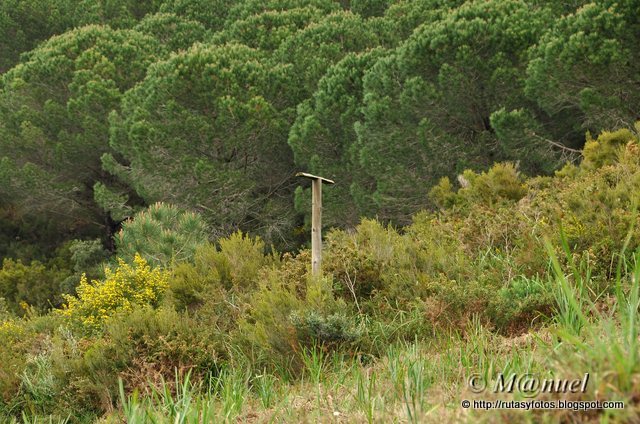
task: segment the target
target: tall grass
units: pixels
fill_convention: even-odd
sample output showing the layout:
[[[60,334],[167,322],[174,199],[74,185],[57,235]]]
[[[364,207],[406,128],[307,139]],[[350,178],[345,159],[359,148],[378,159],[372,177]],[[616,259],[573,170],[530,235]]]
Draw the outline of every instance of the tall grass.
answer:
[[[629,394],[633,387],[639,385],[638,376],[640,369],[638,354],[638,318],[640,303],[640,248],[627,257],[626,251],[630,237],[629,235],[618,257],[617,271],[613,283],[613,307],[609,310],[598,308],[597,301],[592,298],[586,289],[590,281],[590,273],[588,265],[577,266],[563,234],[562,241],[566,260],[570,268],[572,281],[565,275],[558,259],[547,242],[547,246],[554,273],[558,310],[555,318],[557,325],[556,331],[562,341],[574,347],[575,351],[566,365],[571,368],[585,367],[582,371],[600,372],[608,385],[621,395]]]

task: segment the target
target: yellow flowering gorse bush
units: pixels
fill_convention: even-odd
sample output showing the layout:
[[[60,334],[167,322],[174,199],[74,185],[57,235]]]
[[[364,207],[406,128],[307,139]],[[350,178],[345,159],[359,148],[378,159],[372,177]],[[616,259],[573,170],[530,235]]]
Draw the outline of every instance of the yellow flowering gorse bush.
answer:
[[[19,339],[25,335],[26,333],[25,327],[21,325],[15,320],[8,319],[10,320],[0,321],[0,341],[7,342],[12,342]]]
[[[59,313],[90,329],[99,329],[106,320],[117,312],[133,310],[134,305],[156,304],[169,286],[167,272],[157,269],[152,269],[141,255],[136,254],[132,266],[120,259],[116,272],[106,269],[104,282],[95,280],[90,283],[84,274],[77,289],[77,296],[65,295],[67,303]]]

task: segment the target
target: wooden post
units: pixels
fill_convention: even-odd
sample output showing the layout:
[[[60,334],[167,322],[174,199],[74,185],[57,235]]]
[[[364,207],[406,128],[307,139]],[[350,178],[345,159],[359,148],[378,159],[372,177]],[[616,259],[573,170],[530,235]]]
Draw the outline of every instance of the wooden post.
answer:
[[[334,181],[324,178],[305,173],[297,173],[296,176],[300,176],[312,179],[312,233],[311,237],[312,253],[312,274],[315,276],[321,275],[322,249],[322,239],[321,232],[322,226],[321,222],[322,214],[322,185],[323,181],[329,184],[334,184]]]

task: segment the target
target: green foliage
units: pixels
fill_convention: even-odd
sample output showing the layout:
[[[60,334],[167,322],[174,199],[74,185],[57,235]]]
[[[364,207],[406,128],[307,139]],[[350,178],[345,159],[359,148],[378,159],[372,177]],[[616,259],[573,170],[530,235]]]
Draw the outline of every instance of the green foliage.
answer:
[[[236,2],[232,0],[209,0],[205,2],[198,0],[163,0],[159,10],[160,12],[174,14],[190,21],[195,21],[199,22],[211,31],[217,31],[222,29],[225,20],[230,10]]]
[[[390,34],[396,43],[401,42],[409,38],[415,29],[426,22],[435,22],[440,20],[448,14],[451,10],[457,8],[465,2],[461,0],[425,0],[420,2],[404,1],[400,1],[394,2],[389,6],[384,15],[384,19],[392,29],[392,34]],[[376,0],[372,1],[364,0],[361,4],[372,3],[380,3]]]
[[[430,192],[430,196],[434,202],[442,207],[449,207],[459,204],[479,203],[491,206],[497,202],[516,202],[526,195],[527,190],[522,177],[514,165],[510,163],[499,163],[491,167],[488,171],[479,174],[468,170],[458,177],[458,181],[461,187],[455,195],[452,189],[452,185],[447,177],[443,177],[438,184]]]
[[[290,250],[300,241],[296,234],[308,212],[309,194],[288,177],[300,169],[336,178],[339,184],[326,192],[326,226],[354,227],[362,215],[407,226],[415,212],[430,206],[428,191],[443,175],[451,178],[469,168],[477,172],[495,161],[514,161],[523,174],[551,173],[561,161],[577,159],[583,131],[631,124],[636,117],[634,41],[638,26],[635,0],[594,4],[583,1],[514,0],[497,2],[350,0],[199,1],[195,0],[83,0],[79,5],[68,0],[7,0],[0,8],[2,79],[0,99],[0,187],[12,217],[0,231],[14,247],[6,251],[25,260],[45,256],[48,246],[27,247],[31,240],[11,241],[10,233],[24,233],[44,216],[53,233],[73,233],[72,238],[103,237],[107,246],[120,223],[145,204],[163,201],[201,212],[218,238],[239,229],[260,234],[265,240]]]
[[[385,288],[383,276],[390,268],[400,269],[405,262],[406,254],[400,235],[391,227],[384,228],[379,222],[372,220],[364,220],[356,229],[353,234],[340,231],[332,232],[327,238],[327,251],[324,269],[333,276],[340,285],[337,290],[347,299],[365,299],[372,295],[374,291]]]
[[[251,294],[247,301],[245,314],[240,319],[237,333],[233,337],[247,351],[251,352],[257,348],[260,353],[258,357],[252,359],[258,366],[273,367],[281,367],[295,373],[299,372],[304,363],[304,351],[314,346],[321,347],[326,350],[345,350],[353,348],[361,331],[355,319],[345,304],[334,296],[330,279],[314,277],[309,274],[308,265],[309,256],[307,252],[292,258],[285,258],[278,267],[267,268],[258,281],[257,287]]]
[[[570,116],[574,131],[596,130],[624,125],[629,126],[638,118],[636,105],[640,102],[636,88],[639,82],[639,73],[637,33],[640,27],[637,0],[616,2],[612,1],[592,2],[557,20],[552,30],[545,33],[533,51],[532,59],[528,67],[527,94],[552,116]]]
[[[166,267],[174,261],[178,262],[192,260],[196,247],[207,242],[207,228],[201,217],[196,213],[184,210],[174,205],[160,203],[156,203],[139,212],[131,219],[123,223],[122,228],[115,238],[118,257],[130,263],[138,253],[152,264]]]
[[[501,330],[508,332],[524,331],[538,321],[544,320],[554,312],[555,300],[549,286],[539,280],[522,277],[509,281],[507,285],[499,290],[489,306],[489,314],[493,315],[492,319]]]
[[[239,333],[237,339],[246,340],[271,356],[277,355],[277,361],[291,361],[291,355],[298,348],[290,318],[292,312],[301,310],[306,296],[306,272],[307,264],[302,261],[309,255],[302,255],[294,259],[286,259],[280,268],[274,269],[267,273],[260,281],[257,290],[251,294],[249,305],[250,309],[247,313],[247,317],[239,322]]]
[[[490,126],[494,129],[502,157],[517,158],[521,168],[526,174],[551,173],[562,162],[576,159],[579,154],[577,150],[554,141],[556,134],[550,135],[551,129],[545,127],[540,121],[536,114],[525,108],[521,108],[508,111],[504,108],[493,112],[490,117]],[[574,141],[566,139],[562,141]]]
[[[23,409],[31,411],[34,414],[43,414],[55,407],[56,399],[56,382],[51,370],[51,364],[50,357],[45,354],[39,354],[29,359],[20,377],[21,382],[20,387],[21,396],[25,404]]]
[[[222,347],[219,343],[220,336],[212,329],[208,329],[186,316],[169,309],[154,310],[149,308],[137,309],[122,319],[114,319],[108,325],[106,331],[114,344],[102,352],[107,356],[104,361],[127,366],[120,375],[127,375],[127,381],[134,384],[147,384],[148,367],[154,368],[156,383],[160,383],[160,377],[169,380],[178,369],[182,373],[192,370],[192,376],[201,379],[207,378],[211,372],[217,374]],[[108,383],[113,387],[114,379]],[[116,357],[109,358],[109,354]]]
[[[464,218],[460,229],[468,237],[467,244],[471,246],[502,249],[513,254],[517,264],[514,273],[520,267],[533,275],[544,272],[544,252],[530,247],[530,243],[540,246],[540,237],[546,234],[554,238],[556,246],[560,245],[556,235],[562,226],[570,246],[588,257],[595,276],[606,279],[613,272],[610,259],[620,248],[633,221],[632,209],[637,200],[636,194],[638,181],[637,138],[628,129],[611,133],[603,132],[595,141],[590,138],[585,149],[583,162],[578,166],[567,166],[554,178],[536,178],[523,181],[510,166],[497,173],[488,172],[479,180],[478,174],[466,172],[462,175],[461,183],[465,185],[456,192],[446,179],[432,190],[433,199],[441,206],[460,212]],[[636,231],[630,239],[634,247],[638,241]]]
[[[2,192],[27,214],[56,219],[60,227],[75,231],[88,227],[96,230],[96,221],[104,221],[104,215],[94,202],[92,188],[96,182],[111,183],[100,168],[100,156],[109,150],[107,113],[113,109],[118,109],[122,92],[131,87],[144,76],[146,69],[157,57],[161,48],[153,39],[137,32],[98,26],[88,26],[54,37],[30,53],[23,62],[4,75],[0,92],[0,135]]]
[[[238,228],[257,231],[271,241],[286,236],[292,224],[290,208],[287,201],[290,185],[291,155],[283,141],[287,130],[287,114],[279,109],[285,105],[287,88],[283,85],[287,67],[267,63],[258,51],[236,44],[213,47],[197,45],[153,66],[145,80],[125,96],[122,115],[113,115],[111,145],[129,163],[125,167],[108,156],[102,158],[107,169],[132,185],[140,196],[148,202],[162,200],[200,211],[216,236],[223,236]]]
[[[92,24],[103,24],[108,25],[114,28],[130,28],[139,20],[148,13],[153,13],[157,8],[161,2],[160,0],[112,0],[108,1],[100,0],[82,0],[78,2],[69,2],[69,7],[73,7],[72,12],[74,26],[82,26]]]
[[[247,17],[243,19],[232,21],[226,29],[215,36],[222,42],[235,41],[251,47],[266,50],[275,50],[288,38],[311,23],[320,19],[323,14],[322,11],[312,6],[303,7],[281,10],[267,10]]]
[[[340,10],[339,5],[335,2],[331,0],[245,0],[236,4],[229,12],[227,18],[227,23],[231,23],[243,20],[253,15],[259,15],[266,12],[293,10],[291,9],[311,7],[323,12],[323,14],[327,14]]]
[[[162,13],[152,15],[148,15],[137,24],[134,29],[142,33],[151,35],[155,38],[167,49],[171,51],[185,50],[195,43],[204,41],[207,36],[207,32],[204,26],[199,22],[183,18],[174,14]]]
[[[223,298],[221,280],[219,273],[215,266],[215,262],[218,253],[213,245],[206,244],[197,247],[193,259],[193,263],[186,262],[174,264],[170,284],[169,292],[170,302],[177,311],[191,310],[204,304],[209,295]]]
[[[220,275],[222,283],[229,288],[233,288],[239,292],[245,292],[254,288],[253,286],[260,269],[270,263],[269,257],[265,256],[265,246],[263,241],[259,238],[253,238],[240,232],[236,232],[230,236],[219,240],[220,249],[216,263],[216,267]]]
[[[360,217],[370,215],[366,209],[360,209],[354,199],[357,195],[356,190],[368,184],[359,165],[355,146],[357,138],[353,125],[363,117],[360,109],[363,93],[362,79],[364,75],[384,52],[381,48],[363,53],[350,53],[337,63],[328,69],[320,81],[312,98],[298,105],[296,120],[290,129],[288,142],[293,151],[296,165],[314,174],[334,179],[338,183],[323,192],[323,225],[330,227],[349,227],[357,224]],[[310,189],[296,193],[296,210],[306,215],[308,222],[310,207]]]
[[[99,239],[94,240],[75,240],[71,242],[69,248],[71,255],[71,260],[73,264],[73,270],[76,272],[85,272],[95,266],[107,259],[108,255]]]
[[[621,258],[618,276],[632,268],[623,247],[630,251],[640,245],[632,211],[639,171],[638,142],[632,132],[603,133],[589,142],[584,161],[554,177],[525,178],[511,164],[498,164],[484,173],[464,172],[457,190],[441,182],[440,193],[452,201],[436,214],[425,211],[401,232],[374,220],[363,220],[353,231],[335,230],[328,234],[321,277],[309,275],[309,251],[277,258],[266,254],[262,240],[238,232],[216,244],[203,243],[195,248],[191,261],[170,264],[162,278],[151,278],[161,271],[152,271],[142,261],[133,268],[122,262],[116,274],[108,272],[104,281],[90,285],[84,280],[75,303],[66,310],[94,311],[77,316],[84,325],[54,330],[59,324],[31,323],[8,316],[0,331],[0,339],[6,340],[8,363],[20,371],[20,378],[0,374],[0,383],[7,397],[20,393],[16,403],[31,405],[34,411],[47,414],[70,408],[84,414],[111,409],[122,377],[121,398],[136,389],[153,393],[153,387],[182,390],[178,383],[191,370],[191,378],[209,385],[228,414],[239,414],[240,399],[250,395],[252,374],[268,370],[288,379],[300,377],[318,387],[336,357],[359,357],[362,360],[384,354],[389,344],[408,340],[437,344],[439,334],[451,343],[451,334],[463,333],[467,343],[452,361],[474,368],[475,360],[486,374],[502,367],[517,367],[522,358],[511,358],[496,364],[490,347],[491,339],[517,344],[521,338],[499,338],[481,327],[510,336],[545,325],[559,325],[566,340],[574,340],[577,334],[593,337],[591,319],[600,316],[598,300],[629,291],[630,278],[616,282],[611,258]],[[417,417],[424,406],[418,392],[428,383],[423,362],[409,361],[405,370],[392,354],[389,365],[399,396],[408,398],[407,413]],[[602,346],[592,356],[601,370],[610,369],[601,359],[633,348],[628,341],[619,341],[618,327],[598,317],[616,337],[610,349]],[[97,242],[75,242],[66,261],[93,263],[101,256]],[[623,382],[636,372],[634,360],[616,360],[615,366],[621,377],[613,384],[626,390],[635,386]],[[35,334],[52,335],[51,348],[45,351],[31,344]],[[548,255],[566,252],[562,260],[553,259],[555,274],[550,280]],[[39,355],[30,360],[25,353],[33,348]],[[637,299],[622,302],[633,310]],[[570,277],[558,271],[567,263]]]
[[[81,0],[5,0],[0,6],[0,331],[0,421],[107,421],[322,421],[328,410],[344,415],[337,420],[378,422],[434,420],[455,421],[460,415],[431,403],[433,389],[465,394],[461,377],[479,369],[483,375],[503,371],[594,374],[586,397],[624,398],[628,407],[621,415],[607,410],[598,417],[611,421],[637,421],[638,363],[638,253],[640,242],[637,209],[640,178],[638,104],[638,1],[458,0],[393,1],[381,0]],[[293,175],[302,170],[337,180],[324,190],[325,241],[322,276],[310,276],[310,251],[298,251],[309,219],[310,194]],[[513,418],[533,422],[575,419],[544,412]],[[115,250],[118,264],[107,262]]]
[[[12,403],[20,387],[20,374],[26,366],[27,358],[27,353],[32,346],[33,332],[27,327],[23,321],[2,317],[0,324],[0,353],[3,359],[2,367],[0,367],[0,413],[9,406],[13,406]]]
[[[127,204],[129,200],[129,197],[126,192],[121,191],[117,192],[100,182],[96,182],[93,187],[93,199],[97,205],[115,221],[123,221],[128,218],[133,214],[133,208]]]
[[[25,1],[11,0],[2,2],[0,6],[0,32],[3,36],[0,42],[0,73],[4,73],[16,63],[21,53],[31,50],[37,43],[46,39],[52,35],[63,31],[70,26],[70,17],[67,9],[69,1],[47,1],[35,0]],[[48,3],[49,8],[44,7]]]
[[[174,266],[170,287],[174,305],[177,310],[192,309],[212,300],[218,300],[226,296],[234,296],[245,297],[255,289],[258,280],[264,267],[277,263],[276,257],[265,255],[264,243],[258,238],[252,238],[237,231],[227,238],[218,240],[219,250],[213,244],[202,244],[195,249],[192,263],[185,263]]]
[[[471,167],[483,167],[501,156],[495,151],[496,139],[490,121],[491,114],[501,108],[514,109],[523,105],[524,71],[526,64],[526,50],[537,41],[548,20],[548,12],[521,1],[467,2],[459,7],[441,15],[440,19],[423,24],[391,54],[379,60],[364,77],[363,122],[356,127],[358,136],[357,157],[371,184],[361,187],[360,208],[383,219],[407,225],[411,215],[428,205],[427,198],[428,189],[439,177]]]
[[[293,85],[297,91],[291,93],[293,99],[299,101],[312,94],[315,90],[319,81],[331,65],[337,62],[349,53],[361,52],[379,45],[381,40],[371,25],[359,16],[348,12],[331,14],[299,31],[282,43],[275,56],[285,63],[291,63],[292,67],[289,83]]]
[[[388,7],[394,2],[390,0],[350,0],[349,3],[349,9],[353,12],[365,17],[382,16],[385,12]]]
[[[291,322],[296,331],[297,338],[303,346],[311,346],[315,344],[326,350],[330,350],[339,347],[343,349],[351,344],[355,344],[362,334],[362,330],[356,326],[353,318],[340,313],[336,313],[325,316],[319,314],[312,310],[302,313],[294,311],[290,317]]]
[[[104,277],[104,273],[105,263],[109,260],[111,256],[110,252],[106,251],[100,239],[93,240],[73,240],[67,244],[69,257],[67,267],[73,271],[73,274],[60,283],[63,294],[74,294],[76,286],[80,283],[82,275],[86,275],[87,279],[100,279]],[[64,258],[65,253],[64,248],[58,257]],[[49,262],[55,264],[56,258]]]
[[[154,386],[169,382],[176,376],[182,377],[188,373],[199,382],[217,373],[221,347],[216,334],[210,327],[200,325],[191,318],[166,308],[154,309],[147,307],[139,307],[129,312],[120,312],[105,323],[103,338],[78,340],[69,332],[62,328],[54,332],[48,354],[56,389],[58,407],[85,413],[94,413],[114,408],[117,397],[119,377],[126,379],[126,391],[140,390],[149,394],[148,385]]]
[[[7,307],[14,313],[23,315],[32,308],[41,313],[62,304],[62,292],[61,283],[68,275],[68,271],[63,269],[49,268],[36,260],[26,264],[19,260],[15,261],[11,259],[5,258],[0,269],[0,297],[5,299]]]
[[[638,137],[627,129],[621,129],[614,132],[602,132],[595,141],[589,134],[584,147],[583,153],[584,159],[580,167],[586,169],[593,169],[600,168],[606,165],[611,165],[618,161],[620,155],[626,147],[633,144],[638,145]]]

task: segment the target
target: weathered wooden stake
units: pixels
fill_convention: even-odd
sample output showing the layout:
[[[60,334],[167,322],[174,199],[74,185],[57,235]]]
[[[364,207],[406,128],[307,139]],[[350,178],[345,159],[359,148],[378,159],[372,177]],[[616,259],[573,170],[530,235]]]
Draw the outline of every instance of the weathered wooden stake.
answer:
[[[316,276],[321,274],[322,250],[322,241],[321,230],[322,226],[321,222],[322,212],[322,185],[323,181],[329,184],[334,184],[334,181],[321,177],[306,173],[299,172],[295,175],[312,179],[312,233],[311,237],[312,253],[312,274]]]

